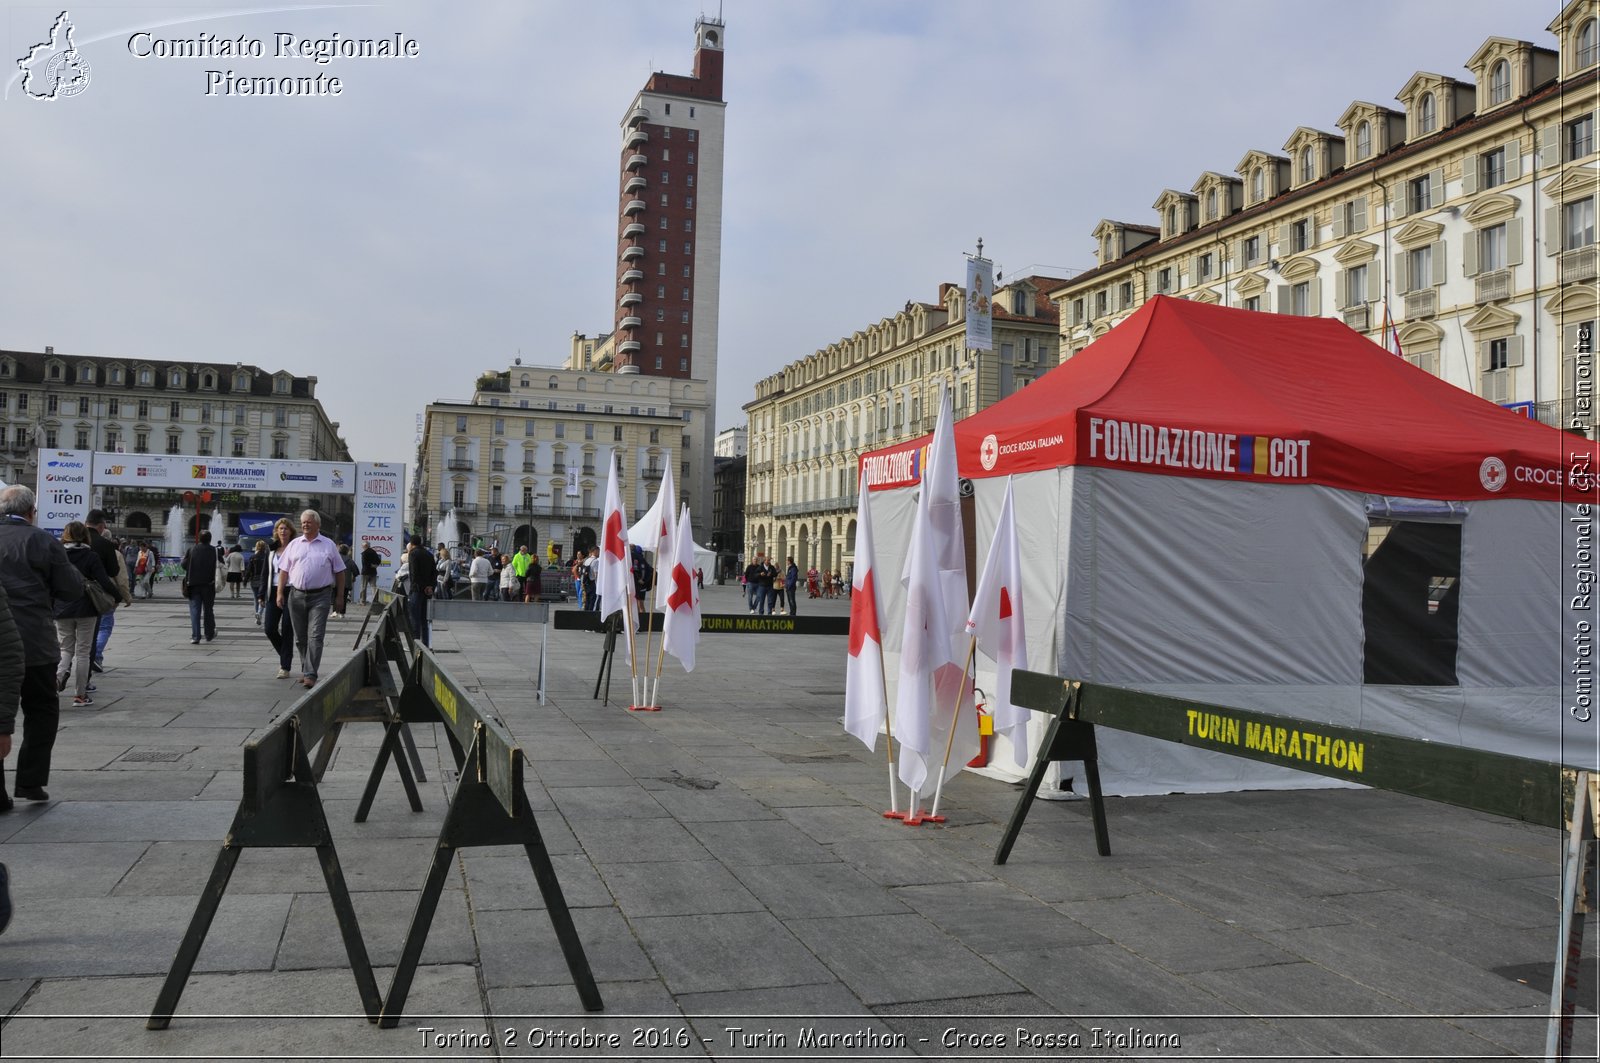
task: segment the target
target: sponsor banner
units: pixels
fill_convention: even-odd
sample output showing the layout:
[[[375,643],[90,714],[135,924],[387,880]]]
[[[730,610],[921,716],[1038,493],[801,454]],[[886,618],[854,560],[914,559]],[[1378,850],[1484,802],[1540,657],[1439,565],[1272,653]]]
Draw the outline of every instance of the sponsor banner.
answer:
[[[992,350],[992,298],[993,292],[992,261],[980,258],[967,258],[966,266],[965,346],[970,349]]]
[[[925,438],[894,448],[862,455],[860,459],[859,477],[870,491],[906,486],[919,483],[927,458],[928,443]]]
[[[352,463],[299,461],[202,456],[102,453],[94,454],[94,482],[99,486],[126,486],[150,489],[250,491],[294,495],[323,494],[346,495],[355,493],[354,470]]]
[[[238,515],[239,534],[241,538],[266,539],[270,540],[277,520],[286,514],[256,512],[243,512]]]
[[[352,535],[352,550],[359,570],[359,558],[366,546],[371,545],[381,558],[377,585],[386,587],[390,585],[403,552],[405,529],[403,508],[405,495],[405,464],[361,462],[355,465],[355,496]]]
[[[91,507],[91,477],[93,452],[85,450],[40,450],[37,457],[38,477],[36,489],[37,503],[36,526],[58,535],[70,521],[83,521]]]
[[[1232,433],[1090,416],[1081,420],[1085,434],[1078,451],[1082,464],[1180,474],[1229,474],[1287,482],[1313,482],[1314,451],[1311,439],[1240,433]],[[1020,450],[1050,450],[1061,446],[1065,437],[1059,436],[1008,444]],[[1008,455],[1006,445],[999,447],[1002,462]]]

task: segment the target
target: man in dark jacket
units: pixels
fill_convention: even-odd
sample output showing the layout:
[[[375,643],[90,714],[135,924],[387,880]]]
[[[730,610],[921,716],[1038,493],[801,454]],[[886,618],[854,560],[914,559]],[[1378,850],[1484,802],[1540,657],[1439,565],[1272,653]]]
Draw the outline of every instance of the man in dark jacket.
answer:
[[[435,592],[438,573],[435,558],[423,545],[419,536],[412,536],[408,558],[408,588],[407,603],[410,622],[414,635],[425,645],[431,645],[428,624],[428,602]]]
[[[25,671],[25,653],[20,634],[16,626],[3,585],[0,583],[0,763],[9,755],[16,714]],[[0,862],[0,933],[4,932],[10,920],[12,908],[9,887],[9,872],[4,864]],[[4,803],[0,810],[9,809],[12,801],[0,785],[0,797]]]
[[[90,548],[100,560],[108,576],[120,585],[127,583],[126,579],[118,580],[118,569],[124,560],[115,543],[107,536],[108,522],[106,513],[100,509],[91,509],[84,521],[88,531]],[[100,615],[92,659],[92,670],[97,672],[103,671],[103,656],[115,625],[115,608]],[[124,597],[124,592],[119,589],[117,596],[125,604],[131,604],[131,596]]]
[[[361,586],[360,595],[360,604],[367,604],[369,591],[375,596],[379,571],[382,558],[369,541],[364,544],[360,557]]]
[[[191,622],[191,644],[199,644],[202,636],[202,620],[204,627],[204,637],[207,642],[214,640],[216,633],[214,607],[218,561],[217,551],[211,544],[211,533],[206,531],[200,533],[199,540],[184,556],[182,564],[189,587],[189,610]]]
[[[75,601],[83,596],[83,582],[59,541],[33,524],[36,517],[35,493],[20,484],[0,489],[0,584],[4,587],[24,649],[24,671],[18,704],[23,718],[22,739],[16,762],[16,796],[31,800],[46,800],[52,751],[59,722],[59,703],[55,675],[59,660],[59,645],[54,622],[55,604]],[[10,808],[12,802],[5,794],[3,768],[0,764],[0,812]]]

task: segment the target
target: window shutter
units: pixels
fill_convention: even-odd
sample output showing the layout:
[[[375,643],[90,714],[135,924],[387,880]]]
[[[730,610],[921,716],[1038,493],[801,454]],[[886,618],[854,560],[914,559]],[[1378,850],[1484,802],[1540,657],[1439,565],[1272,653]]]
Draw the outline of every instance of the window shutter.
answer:
[[[1479,168],[1483,158],[1478,155],[1471,155],[1462,161],[1462,193],[1467,196],[1476,193],[1478,180]]]
[[[1443,168],[1433,170],[1428,174],[1429,196],[1430,207],[1436,209],[1443,205],[1444,197]]]
[[[1348,271],[1339,269],[1335,274],[1335,309],[1344,310],[1348,305],[1347,299]]]
[[[1491,371],[1491,351],[1492,345],[1490,341],[1478,341],[1479,367],[1479,372],[1484,375],[1484,382],[1486,387],[1488,382],[1488,375]]]
[[[1367,301],[1375,304],[1381,299],[1381,283],[1379,262],[1375,260],[1368,264],[1367,283]]]
[[[1406,182],[1402,181],[1398,183],[1395,195],[1389,200],[1389,218],[1398,219],[1406,216],[1408,208]]]
[[[1278,240],[1279,256],[1285,258],[1292,254],[1291,245],[1291,226],[1288,224],[1284,224],[1279,227]]]
[[[1478,243],[1481,238],[1481,231],[1474,231],[1466,235],[1464,242],[1464,257],[1463,276],[1468,277],[1475,277],[1479,271]]]
[[[1520,177],[1520,167],[1521,161],[1520,140],[1515,138],[1504,145],[1504,174],[1507,181],[1514,181]]]
[[[1561,206],[1546,208],[1545,227],[1545,255],[1555,255],[1560,252],[1562,243],[1561,226]]]
[[[1344,219],[1345,208],[1343,204],[1336,206],[1332,213],[1332,237],[1336,240],[1343,239],[1346,233]]]
[[[1508,267],[1518,265],[1523,262],[1522,234],[1523,223],[1521,218],[1511,218],[1505,223],[1506,231],[1506,263]]]
[[[1513,335],[1507,339],[1507,366],[1511,368],[1520,367],[1524,365],[1523,346],[1523,338],[1519,335]]]
[[[1307,315],[1313,317],[1320,316],[1322,311],[1320,298],[1321,280],[1313,277],[1308,283],[1308,298]]]
[[[1395,289],[1397,294],[1404,294],[1410,291],[1407,274],[1407,257],[1405,252],[1394,255],[1394,267]]]
[[[1353,221],[1359,230],[1365,230],[1368,226],[1367,216],[1368,210],[1368,199],[1365,195],[1354,199]]]
[[[1431,279],[1433,287],[1439,287],[1443,285],[1446,273],[1446,249],[1443,241],[1437,241],[1432,246],[1432,265],[1434,274]]]
[[[1317,218],[1314,211],[1306,217],[1307,243],[1307,250],[1318,247],[1318,227]]]
[[[1293,307],[1292,295],[1289,284],[1276,285],[1275,308],[1281,313],[1289,313]]]
[[[1507,383],[1508,373],[1501,371],[1496,371],[1485,374],[1483,383],[1484,389],[1484,397],[1492,402],[1503,403],[1507,401]]]
[[[1560,154],[1560,141],[1561,125],[1558,120],[1544,129],[1540,135],[1538,164],[1549,167],[1557,164],[1562,161]]]

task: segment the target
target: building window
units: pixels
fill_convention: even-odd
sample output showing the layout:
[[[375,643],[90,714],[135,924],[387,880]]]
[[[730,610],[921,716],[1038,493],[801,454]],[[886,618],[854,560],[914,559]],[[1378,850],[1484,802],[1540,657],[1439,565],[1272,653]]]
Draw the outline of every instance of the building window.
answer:
[[[1215,220],[1217,217],[1217,190],[1213,188],[1208,190],[1207,195],[1207,216],[1208,220]]]
[[[1310,316],[1310,281],[1296,283],[1291,289],[1292,313],[1298,316]]]
[[[1302,184],[1312,181],[1315,176],[1314,158],[1312,150],[1309,146],[1302,149],[1300,160],[1300,177]]]
[[[149,401],[144,399],[140,399],[137,405],[137,415],[140,420],[149,420]]]
[[[149,449],[149,434],[146,432],[136,432],[135,437],[135,453],[147,453]]]
[[[287,445],[287,441],[283,440],[274,440],[272,450],[272,458],[282,460],[288,458]]]
[[[1571,250],[1592,245],[1595,241],[1595,200],[1591,197],[1564,205],[1562,209],[1563,227],[1562,250]]]
[[[1484,272],[1501,270],[1507,267],[1507,226],[1503,223],[1482,230],[1479,235],[1479,269]]]
[[[1177,215],[1175,206],[1169,204],[1166,217],[1168,236],[1175,235],[1178,231],[1177,224]]]
[[[49,368],[49,379],[54,380],[61,380],[61,367],[56,364],[52,364]]]
[[[1129,309],[1133,304],[1133,286],[1131,282],[1122,282],[1118,287],[1119,309]]]
[[[619,424],[613,426],[613,442],[621,442],[623,439],[623,426]]]
[[[94,371],[92,366],[85,365],[80,367],[79,376],[79,381],[86,383],[94,382]]]
[[[588,441],[593,441],[595,437],[593,423],[586,423],[584,427],[584,438]]]
[[[1487,348],[1487,371],[1493,371],[1508,369],[1509,339],[1503,337],[1488,341]]]
[[[680,358],[680,371],[688,371],[688,358]]]
[[[1258,166],[1253,170],[1252,177],[1252,202],[1260,202],[1264,197],[1264,169]]]
[[[689,301],[690,297],[690,290],[687,286],[681,289],[681,297],[682,301]]]
[[[1432,245],[1427,245],[1410,250],[1407,255],[1407,291],[1417,291],[1433,286],[1432,271]]]
[[[1407,189],[1408,213],[1415,213],[1432,209],[1431,182],[1428,174],[1408,181]]]
[[[16,409],[19,414],[27,411],[29,407],[29,396],[25,393],[17,395]]]
[[[168,415],[170,420],[178,420],[181,415],[181,408],[178,402],[174,401],[169,403],[169,410]]]
[[[1594,116],[1591,113],[1566,124],[1565,141],[1568,161],[1590,155],[1594,150]]]
[[[116,398],[110,398],[107,404],[107,415],[114,417],[120,415],[120,401]]]
[[[1095,293],[1095,317],[1102,317],[1106,315],[1107,309],[1108,294],[1105,290]]]
[[[53,449],[59,446],[58,431],[54,428],[50,428],[45,430],[45,447],[49,449]]]
[[[1506,155],[1504,147],[1491,151],[1480,156],[1479,165],[1480,188],[1485,189],[1492,188],[1505,183],[1506,177],[1505,173]]]
[[[690,319],[690,314],[688,310],[683,310],[681,313],[681,324],[688,324]]]
[[[1492,66],[1490,77],[1490,104],[1495,105],[1503,103],[1509,100],[1511,95],[1511,80],[1508,60],[1502,59]]]
[[[79,450],[84,450],[89,448],[89,432],[84,429],[78,429],[75,434],[75,447]]]
[[[1158,271],[1157,290],[1162,293],[1167,293],[1172,291],[1172,269],[1169,267]]]
[[[1302,219],[1292,223],[1290,228],[1291,242],[1291,252],[1296,253],[1304,252],[1311,247],[1310,233],[1310,219]]]
[[[1245,239],[1243,245],[1243,257],[1245,266],[1253,265],[1261,260],[1260,245],[1260,236],[1252,236]]]
[[[46,414],[54,414],[59,412],[59,397],[54,393],[46,395]]]
[[[456,432],[460,433],[467,431],[467,419],[466,415],[458,415],[456,419]]]
[[[1577,34],[1577,53],[1576,57],[1577,67],[1581,69],[1596,64],[1600,59],[1600,33],[1597,33],[1597,23],[1595,19],[1589,19],[1582,24]]]
[[[1419,102],[1419,133],[1426,134],[1434,132],[1437,125],[1437,106],[1435,98],[1432,93],[1424,93]]]
[[[1369,271],[1368,265],[1364,263],[1352,267],[1346,273],[1346,293],[1345,305],[1349,307],[1360,307],[1365,304],[1367,294]]]
[[[1364,119],[1358,125],[1356,133],[1356,160],[1364,159],[1370,155],[1372,150],[1371,137],[1371,124]]]
[[[1213,255],[1208,252],[1197,257],[1197,283],[1203,283],[1209,281],[1213,274]]]
[[[685,207],[688,209],[694,209],[694,196],[687,196],[685,199]]]
[[[689,344],[688,334],[680,334],[680,348],[687,348]]]
[[[202,403],[200,407],[200,421],[203,423],[208,423],[212,421],[213,410],[210,403]]]
[[[246,441],[244,437],[237,436],[232,439],[232,456],[238,457],[242,457],[246,456]]]
[[[169,434],[167,441],[166,453],[175,455],[181,453],[181,437],[177,434]]]

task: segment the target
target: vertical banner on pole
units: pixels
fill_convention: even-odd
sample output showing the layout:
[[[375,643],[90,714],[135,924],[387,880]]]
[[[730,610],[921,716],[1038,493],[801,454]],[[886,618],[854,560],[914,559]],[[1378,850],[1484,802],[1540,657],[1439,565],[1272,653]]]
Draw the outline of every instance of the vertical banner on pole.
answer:
[[[993,266],[990,260],[979,257],[969,257],[966,262],[965,346],[969,349],[980,350],[992,350],[992,316]]]
[[[405,465],[400,463],[359,462],[356,466],[356,488],[351,547],[358,558],[365,546],[370,544],[380,557],[378,587],[390,586],[401,555],[404,533]]]
[[[35,524],[57,536],[70,521],[83,521],[91,508],[91,465],[93,452],[85,450],[51,450],[41,449],[37,455],[38,477],[36,491],[38,515]]]

